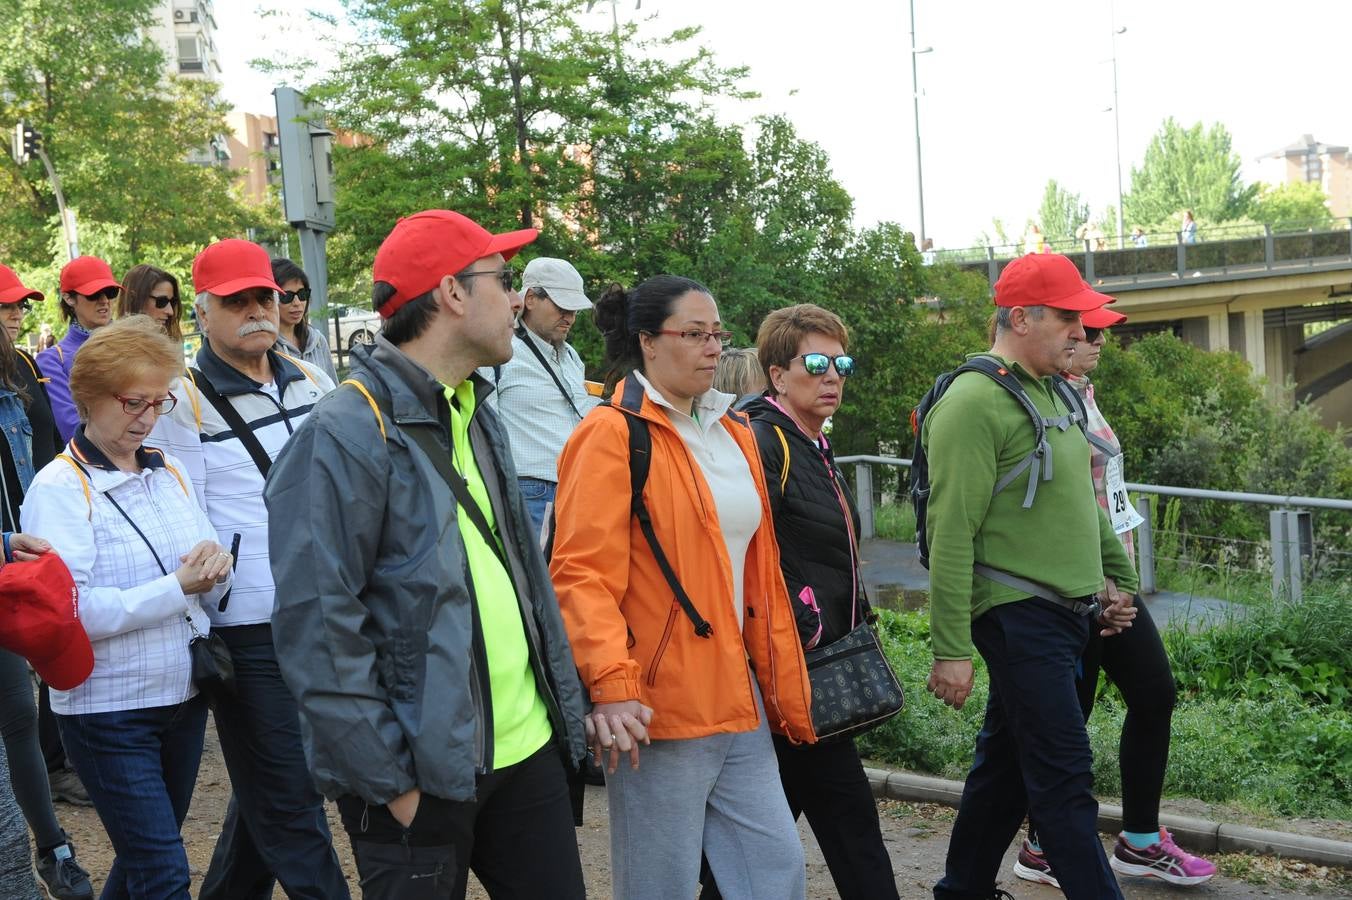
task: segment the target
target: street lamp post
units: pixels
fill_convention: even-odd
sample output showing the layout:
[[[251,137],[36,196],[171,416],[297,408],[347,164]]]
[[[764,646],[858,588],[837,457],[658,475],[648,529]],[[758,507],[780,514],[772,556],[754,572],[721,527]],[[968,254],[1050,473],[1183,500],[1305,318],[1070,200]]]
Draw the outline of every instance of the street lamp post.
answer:
[[[923,250],[926,242],[923,194],[923,175],[919,107],[920,90],[918,83],[918,70],[917,59],[919,55],[933,51],[932,47],[917,49],[915,25],[915,0],[910,0],[910,25],[914,118],[916,149],[917,200],[918,204],[918,249]]]
[[[1115,20],[1115,4],[1110,3],[1112,52],[1113,94],[1113,106],[1116,154],[1117,195],[1116,223],[1117,227],[1117,246],[1121,250],[1124,246],[1123,180],[1122,175],[1120,127],[1116,41],[1117,36],[1126,32],[1126,27],[1117,27]]]

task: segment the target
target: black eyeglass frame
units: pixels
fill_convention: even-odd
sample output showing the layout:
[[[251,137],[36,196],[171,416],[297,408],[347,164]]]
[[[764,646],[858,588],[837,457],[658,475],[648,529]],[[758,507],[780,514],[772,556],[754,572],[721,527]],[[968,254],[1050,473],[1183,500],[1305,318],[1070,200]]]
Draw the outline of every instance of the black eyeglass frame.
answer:
[[[298,299],[306,303],[310,302],[312,294],[311,289],[307,287],[294,291],[278,291],[278,302],[282,305],[287,305]]]
[[[504,290],[509,292],[513,290],[517,274],[511,266],[506,266],[500,270],[487,270],[463,272],[454,276],[457,280],[486,275],[497,276]]]

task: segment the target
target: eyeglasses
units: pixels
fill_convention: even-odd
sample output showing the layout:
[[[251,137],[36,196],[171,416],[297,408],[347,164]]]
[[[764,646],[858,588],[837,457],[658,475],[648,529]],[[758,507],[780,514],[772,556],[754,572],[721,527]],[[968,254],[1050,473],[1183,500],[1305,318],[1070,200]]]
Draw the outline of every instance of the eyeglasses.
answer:
[[[283,291],[279,292],[279,302],[284,305],[289,304],[298,300],[307,303],[311,300],[311,288],[302,288],[295,291]]]
[[[515,280],[516,274],[511,267],[505,267],[501,270],[488,270],[464,272],[455,276],[458,279],[463,279],[485,275],[497,277],[505,291],[512,291]]]
[[[256,301],[262,309],[271,309],[277,301],[276,292],[265,289],[249,289],[240,292],[219,297],[219,301],[223,307],[233,310],[240,310],[246,308],[252,303]]]
[[[796,358],[802,358],[806,372],[814,376],[824,376],[833,363],[837,373],[841,377],[849,377],[855,374],[856,368],[856,362],[853,357],[846,355],[829,356],[821,353],[808,353]]]
[[[710,340],[715,340],[723,347],[729,346],[733,336],[732,332],[724,331],[678,330],[661,329],[650,333],[657,334],[678,336],[687,344],[693,346],[703,346]]]
[[[1093,343],[1098,340],[1105,329],[1085,327],[1084,330],[1086,337],[1085,339],[1087,343]]]
[[[120,288],[110,286],[87,296],[90,301],[106,300],[111,301],[116,300],[120,293]]]
[[[153,301],[154,305],[157,309],[164,309],[179,302],[177,297],[171,296],[156,296],[152,295],[146,299]]]
[[[156,416],[167,414],[176,406],[177,398],[170,396],[154,401],[150,401],[140,398],[132,398],[115,395],[113,397],[121,402],[124,413],[134,416],[140,415],[148,408],[152,408]]]
[[[32,305],[31,300],[25,299],[13,304],[8,304],[4,307],[0,307],[1,308],[17,309],[24,313],[30,312]]]

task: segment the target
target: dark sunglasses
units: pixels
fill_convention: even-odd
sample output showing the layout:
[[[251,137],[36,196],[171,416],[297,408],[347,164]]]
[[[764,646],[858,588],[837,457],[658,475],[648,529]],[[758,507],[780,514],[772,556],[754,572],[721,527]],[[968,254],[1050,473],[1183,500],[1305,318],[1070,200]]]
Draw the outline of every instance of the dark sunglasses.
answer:
[[[512,291],[515,280],[516,274],[512,268],[506,266],[501,270],[491,270],[464,272],[456,276],[457,279],[464,279],[484,275],[497,277],[505,291]]]
[[[105,299],[109,301],[115,301],[120,293],[120,289],[116,287],[108,287],[88,296],[89,301],[96,301],[100,299]]]
[[[822,353],[810,353],[799,356],[803,360],[805,371],[814,376],[821,376],[826,374],[833,363],[837,373],[841,377],[850,377],[855,373],[856,363],[853,357],[846,355],[841,355],[832,357]]]
[[[32,307],[32,301],[25,299],[11,305],[12,308],[17,308],[24,313],[26,313],[30,311]]]
[[[1085,327],[1084,330],[1086,337],[1085,339],[1087,343],[1093,343],[1098,339],[1105,329]]]
[[[278,292],[279,302],[285,305],[299,300],[306,303],[310,302],[311,296],[311,288],[302,288],[295,291],[282,291]]]
[[[172,305],[177,305],[179,301],[177,297],[172,297],[150,296],[147,299],[153,302],[157,309],[164,309]]]

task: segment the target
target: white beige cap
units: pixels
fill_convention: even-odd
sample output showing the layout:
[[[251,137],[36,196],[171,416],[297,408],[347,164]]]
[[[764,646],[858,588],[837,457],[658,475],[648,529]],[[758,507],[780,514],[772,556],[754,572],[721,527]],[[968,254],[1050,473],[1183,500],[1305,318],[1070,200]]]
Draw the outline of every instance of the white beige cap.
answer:
[[[522,296],[531,288],[539,288],[561,309],[569,311],[579,311],[591,309],[593,305],[585,294],[583,279],[574,266],[564,260],[539,256],[526,265],[522,278]]]

